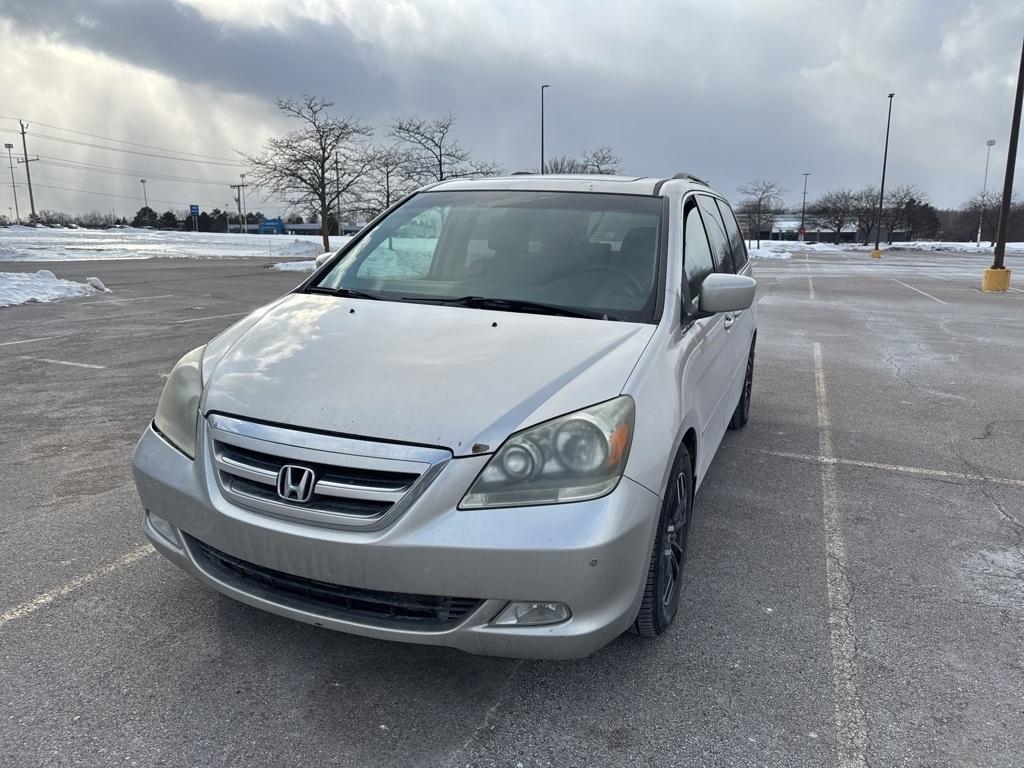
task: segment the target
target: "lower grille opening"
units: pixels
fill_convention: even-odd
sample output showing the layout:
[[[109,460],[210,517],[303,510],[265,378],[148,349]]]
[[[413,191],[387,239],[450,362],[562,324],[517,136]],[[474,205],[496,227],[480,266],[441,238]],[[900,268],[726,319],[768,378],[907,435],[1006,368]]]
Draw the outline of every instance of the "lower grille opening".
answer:
[[[318,614],[376,626],[425,631],[439,631],[455,626],[484,602],[478,599],[390,592],[347,587],[288,574],[251,563],[227,554],[186,534],[186,539],[190,550],[205,570],[218,578],[251,594],[291,607],[296,607]]]

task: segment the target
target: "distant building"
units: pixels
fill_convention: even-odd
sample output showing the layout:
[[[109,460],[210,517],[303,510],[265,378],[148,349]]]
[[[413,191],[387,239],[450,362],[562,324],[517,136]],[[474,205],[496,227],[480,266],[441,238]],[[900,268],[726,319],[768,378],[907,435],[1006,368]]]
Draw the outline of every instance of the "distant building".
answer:
[[[763,228],[760,234],[750,231],[749,217],[739,212],[737,217],[745,238],[749,240],[799,240],[800,216],[789,214],[777,215],[770,230]],[[836,232],[823,226],[808,214],[805,218],[805,242],[836,242]],[[864,239],[856,224],[847,224],[839,233],[840,242],[857,242]],[[908,240],[908,232],[905,230],[894,230],[892,241]],[[881,240],[888,241],[887,231],[883,226]],[[868,239],[873,239],[875,233],[873,227]]]

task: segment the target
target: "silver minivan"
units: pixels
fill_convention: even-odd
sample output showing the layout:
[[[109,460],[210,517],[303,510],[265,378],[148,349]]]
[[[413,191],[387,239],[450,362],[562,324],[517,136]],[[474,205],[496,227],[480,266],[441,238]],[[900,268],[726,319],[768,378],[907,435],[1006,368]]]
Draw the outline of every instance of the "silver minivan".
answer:
[[[676,616],[694,496],[727,429],[742,427],[748,419],[756,332],[755,288],[742,235],[728,203],[700,179],[680,173],[669,179],[610,176],[518,176],[444,181],[416,192],[371,223],[292,292],[255,311],[177,363],[132,458],[148,538],[163,555],[216,590],[256,607],[319,626],[384,639],[450,646],[474,653],[541,658],[585,656],[632,627],[645,638],[663,633]]]

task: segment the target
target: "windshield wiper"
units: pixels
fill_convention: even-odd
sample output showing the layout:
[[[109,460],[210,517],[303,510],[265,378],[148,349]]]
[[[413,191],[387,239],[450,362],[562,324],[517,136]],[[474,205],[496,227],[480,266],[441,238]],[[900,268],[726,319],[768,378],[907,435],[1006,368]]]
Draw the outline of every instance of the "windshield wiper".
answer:
[[[593,319],[612,320],[617,320],[616,317],[602,313],[525,300],[477,296],[466,296],[458,298],[440,300],[436,303],[447,306],[456,306],[505,311],[534,313]]]
[[[346,287],[330,288],[326,288],[319,286],[308,289],[313,292],[322,293],[340,297],[367,299],[368,300],[383,300],[383,296]]]

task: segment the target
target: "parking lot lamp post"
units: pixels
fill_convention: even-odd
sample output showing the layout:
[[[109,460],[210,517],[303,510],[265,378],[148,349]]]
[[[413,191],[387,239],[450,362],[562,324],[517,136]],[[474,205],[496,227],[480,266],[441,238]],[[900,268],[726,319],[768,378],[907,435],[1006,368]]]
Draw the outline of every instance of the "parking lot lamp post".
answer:
[[[542,176],[545,172],[544,166],[545,160],[545,97],[545,89],[551,87],[550,84],[542,84],[540,88],[541,101],[540,120],[540,168],[539,172]]]
[[[11,143],[5,143],[4,146],[7,150],[9,161],[11,175],[12,191],[14,198],[15,218],[16,222],[20,224],[20,213],[18,208],[15,179],[12,154],[11,153],[14,145]]]
[[[982,280],[982,292],[1006,292],[1010,286],[1011,270],[1004,267],[1004,257],[1013,182],[1021,120],[1022,102],[1024,98],[1024,40],[1022,46],[1008,149],[1001,208],[994,249],[994,257],[992,267],[985,270]]]
[[[987,179],[991,149],[997,143],[993,138],[986,141],[987,150],[982,194],[980,202],[979,219],[977,233],[977,242],[975,246],[980,247],[980,243],[982,235],[982,229],[983,217],[986,207]]]
[[[880,188],[878,215],[876,222],[876,240],[875,247],[870,254],[872,258],[881,259],[880,242],[880,234],[884,196],[884,189],[890,128],[891,122],[892,100],[895,93],[889,93],[888,96],[889,101],[886,134],[883,156],[883,163]]]
[[[809,172],[804,172],[803,175],[804,179],[801,214],[801,220],[799,232],[799,240],[804,242],[805,236],[805,214],[807,190],[807,179],[810,174]]]

